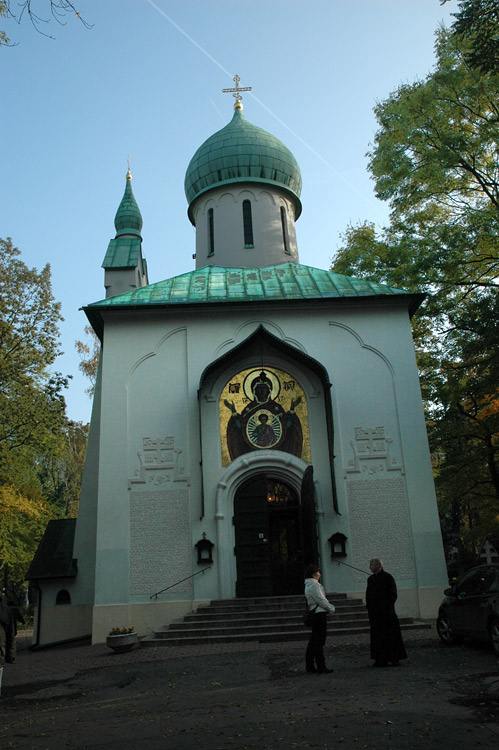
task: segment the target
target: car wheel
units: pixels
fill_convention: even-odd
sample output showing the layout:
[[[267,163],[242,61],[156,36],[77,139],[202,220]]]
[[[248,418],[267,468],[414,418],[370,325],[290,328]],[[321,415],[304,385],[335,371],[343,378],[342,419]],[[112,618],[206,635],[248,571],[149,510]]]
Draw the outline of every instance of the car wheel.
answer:
[[[443,642],[448,645],[460,643],[462,639],[456,636],[451,626],[450,621],[447,615],[442,615],[438,617],[436,625],[438,635]]]
[[[499,657],[499,618],[494,617],[489,625],[489,634],[491,645],[495,655]]]

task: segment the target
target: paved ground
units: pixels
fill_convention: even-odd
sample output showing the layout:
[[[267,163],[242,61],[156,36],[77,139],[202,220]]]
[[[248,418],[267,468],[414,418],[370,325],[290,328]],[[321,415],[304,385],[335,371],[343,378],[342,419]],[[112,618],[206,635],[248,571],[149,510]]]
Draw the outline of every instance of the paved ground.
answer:
[[[304,643],[268,644],[240,644],[135,650],[127,654],[113,654],[104,646],[79,645],[33,652],[21,648],[16,665],[7,665],[4,672],[4,688],[0,706],[0,747],[22,749],[161,750],[232,750],[288,748],[356,748],[408,750],[438,748],[498,750],[499,742],[499,660],[482,644],[468,644],[464,647],[446,648],[440,645],[433,629],[405,635],[409,659],[400,668],[372,669],[368,655],[367,635],[329,638],[326,648],[329,663],[336,670],[330,675],[309,675],[304,672]]]

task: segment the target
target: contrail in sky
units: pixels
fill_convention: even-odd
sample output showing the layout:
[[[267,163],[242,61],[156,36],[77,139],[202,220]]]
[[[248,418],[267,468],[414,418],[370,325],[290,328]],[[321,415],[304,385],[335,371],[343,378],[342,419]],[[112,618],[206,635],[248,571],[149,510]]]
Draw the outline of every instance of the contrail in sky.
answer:
[[[337,170],[319,153],[293,130],[256,96],[250,92],[249,95],[278,122],[317,158],[335,174],[339,179],[364,200],[368,203],[377,207],[373,199],[365,195],[354,185],[350,182]],[[145,0],[161,15],[192,44],[203,54],[232,80],[234,76],[224,66],[196,41],[182,28],[161,8],[152,0]]]

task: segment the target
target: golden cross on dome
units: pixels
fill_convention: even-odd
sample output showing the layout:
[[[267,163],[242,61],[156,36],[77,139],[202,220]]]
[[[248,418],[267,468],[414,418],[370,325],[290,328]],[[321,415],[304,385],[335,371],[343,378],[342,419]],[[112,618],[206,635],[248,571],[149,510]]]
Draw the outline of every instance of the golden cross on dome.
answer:
[[[242,99],[241,92],[246,91],[252,91],[252,87],[239,87],[240,77],[236,74],[233,79],[235,83],[235,87],[231,88],[223,89],[222,92],[225,93],[232,93],[236,100],[236,104]]]

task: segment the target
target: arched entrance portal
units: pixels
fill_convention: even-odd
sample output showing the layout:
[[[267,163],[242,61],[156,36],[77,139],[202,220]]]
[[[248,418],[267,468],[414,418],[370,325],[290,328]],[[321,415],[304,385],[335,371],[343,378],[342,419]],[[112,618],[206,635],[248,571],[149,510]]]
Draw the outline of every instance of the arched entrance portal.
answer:
[[[316,559],[317,547],[312,483],[304,481],[301,498],[292,487],[282,480],[261,473],[245,481],[236,491],[234,502],[235,548],[237,572],[236,596],[241,597],[297,594],[303,591],[303,571],[311,556]]]

